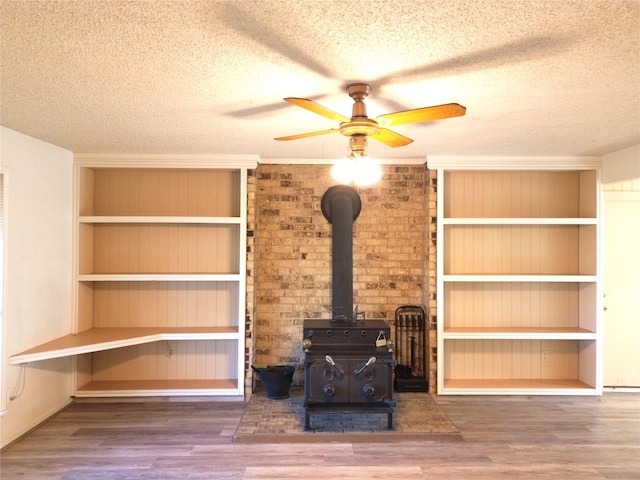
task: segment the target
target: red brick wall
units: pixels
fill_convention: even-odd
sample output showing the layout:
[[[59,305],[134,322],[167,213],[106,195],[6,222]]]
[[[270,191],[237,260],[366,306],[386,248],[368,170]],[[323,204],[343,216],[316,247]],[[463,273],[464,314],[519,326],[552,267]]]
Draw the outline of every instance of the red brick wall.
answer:
[[[305,318],[331,318],[331,226],[321,213],[320,203],[323,193],[336,182],[329,175],[330,165],[278,165],[260,164],[255,173],[255,194],[249,188],[248,263],[248,296],[252,295],[253,317],[248,307],[248,337],[249,361],[257,366],[292,364],[298,367],[293,383],[302,384],[302,323]],[[353,253],[354,263],[354,304],[370,318],[384,319],[393,327],[394,310],[400,305],[409,304],[423,305],[435,319],[435,295],[430,301],[429,290],[435,289],[435,222],[431,222],[429,214],[435,215],[435,177],[422,165],[395,166],[383,166],[384,178],[372,187],[356,187],[362,200],[362,210],[354,225]],[[435,387],[435,370],[430,375],[430,384]]]

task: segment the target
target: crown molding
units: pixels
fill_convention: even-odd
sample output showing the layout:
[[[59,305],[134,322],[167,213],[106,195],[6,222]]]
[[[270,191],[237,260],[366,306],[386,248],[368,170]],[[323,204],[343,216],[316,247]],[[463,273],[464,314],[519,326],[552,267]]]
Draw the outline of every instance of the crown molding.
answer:
[[[297,165],[302,165],[306,164],[313,165],[332,165],[339,159],[312,159],[290,158],[260,158],[258,162],[260,164]],[[373,157],[380,165],[424,165],[426,161],[426,157],[419,157],[397,158],[389,159]]]
[[[602,165],[602,157],[598,156],[559,156],[553,157],[479,156],[475,157],[471,156],[460,157],[454,156],[428,156],[427,161],[427,165],[429,169],[435,169],[442,168],[452,170],[456,169],[475,170],[548,170],[571,169],[579,169],[583,168],[587,169],[600,168]]]
[[[252,154],[241,155],[235,154],[206,154],[202,155],[190,154],[92,154],[74,154],[74,162],[75,166],[86,166],[107,168],[111,167],[118,168],[129,167],[152,168],[229,168],[233,169],[240,168],[256,168],[260,156]]]

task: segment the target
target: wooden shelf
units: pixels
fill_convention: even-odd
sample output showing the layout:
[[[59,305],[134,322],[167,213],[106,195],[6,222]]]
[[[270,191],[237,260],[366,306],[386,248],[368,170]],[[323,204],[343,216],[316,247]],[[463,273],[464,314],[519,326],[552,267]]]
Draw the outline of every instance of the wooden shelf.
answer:
[[[164,223],[169,224],[220,224],[224,225],[229,224],[240,224],[242,219],[238,217],[227,217],[183,216],[79,216],[78,223],[95,224],[160,224]]]
[[[238,397],[238,381],[234,379],[209,379],[205,380],[193,379],[166,379],[162,380],[144,380],[92,381],[76,389],[75,397],[125,397],[148,396],[207,396],[214,395],[219,396],[224,395]]]
[[[8,359],[11,365],[62,357],[83,354],[165,340],[214,340],[237,339],[239,335],[238,329],[229,327],[195,327],[185,328],[151,327],[149,328],[95,328],[73,335],[67,335],[12,356]]]
[[[69,332],[80,332],[62,337],[11,357],[12,364],[74,355],[74,390],[77,396],[164,396],[169,395],[240,396],[244,395],[245,355],[247,188],[249,169],[257,167],[257,156],[131,155],[90,155],[74,156],[74,309]]]
[[[593,395],[595,390],[593,386],[576,379],[445,379],[443,393],[448,394],[474,394],[478,395],[487,394],[543,394],[547,395],[551,394],[558,395]]]
[[[217,282],[232,281],[241,281],[242,277],[238,274],[233,273],[229,274],[220,274],[212,273],[208,274],[196,273],[150,273],[146,274],[134,273],[126,273],[104,274],[97,273],[93,274],[84,274],[78,275],[78,281],[83,282],[95,281],[108,282],[134,281],[137,282],[166,282],[177,281],[181,282],[202,281],[213,281]]]
[[[498,218],[467,217],[463,218],[443,218],[443,225],[593,225],[597,224],[597,218],[508,218],[500,217]]]
[[[595,332],[583,328],[561,327],[450,327],[444,329],[444,339],[535,339],[558,340],[595,340],[597,336]]]
[[[596,282],[598,277],[594,275],[525,275],[485,274],[457,274],[455,275],[443,275],[443,281],[448,282],[561,282],[565,283],[569,282],[573,283]]]
[[[438,394],[576,394],[595,395],[601,392],[600,266],[599,243],[600,214],[599,201],[600,184],[598,166],[577,160],[546,169],[535,167],[517,168],[508,160],[496,160],[488,164],[481,162],[464,170],[454,161],[444,161],[438,165],[437,282],[438,295],[437,316]]]

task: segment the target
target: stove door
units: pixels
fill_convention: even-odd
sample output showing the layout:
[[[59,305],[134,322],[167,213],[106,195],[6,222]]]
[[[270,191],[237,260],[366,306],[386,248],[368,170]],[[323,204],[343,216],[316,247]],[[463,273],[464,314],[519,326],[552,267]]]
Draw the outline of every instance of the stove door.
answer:
[[[308,403],[345,403],[349,401],[349,361],[345,359],[333,358],[335,366],[328,363],[324,357],[316,359],[307,359],[305,366],[305,401]]]
[[[353,403],[370,403],[383,402],[392,398],[392,367],[389,361],[383,359],[379,359],[367,366],[366,365],[368,359],[352,359],[349,361],[350,369],[349,400]]]

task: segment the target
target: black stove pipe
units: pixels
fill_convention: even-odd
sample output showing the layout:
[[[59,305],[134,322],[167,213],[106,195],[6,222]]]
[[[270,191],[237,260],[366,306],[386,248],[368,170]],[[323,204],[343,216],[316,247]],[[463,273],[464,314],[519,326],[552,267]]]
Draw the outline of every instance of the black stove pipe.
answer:
[[[353,295],[353,223],[359,215],[361,208],[361,200],[357,192],[353,188],[343,185],[338,185],[329,188],[322,197],[321,206],[323,214],[332,226],[332,315],[334,319],[354,320]]]

